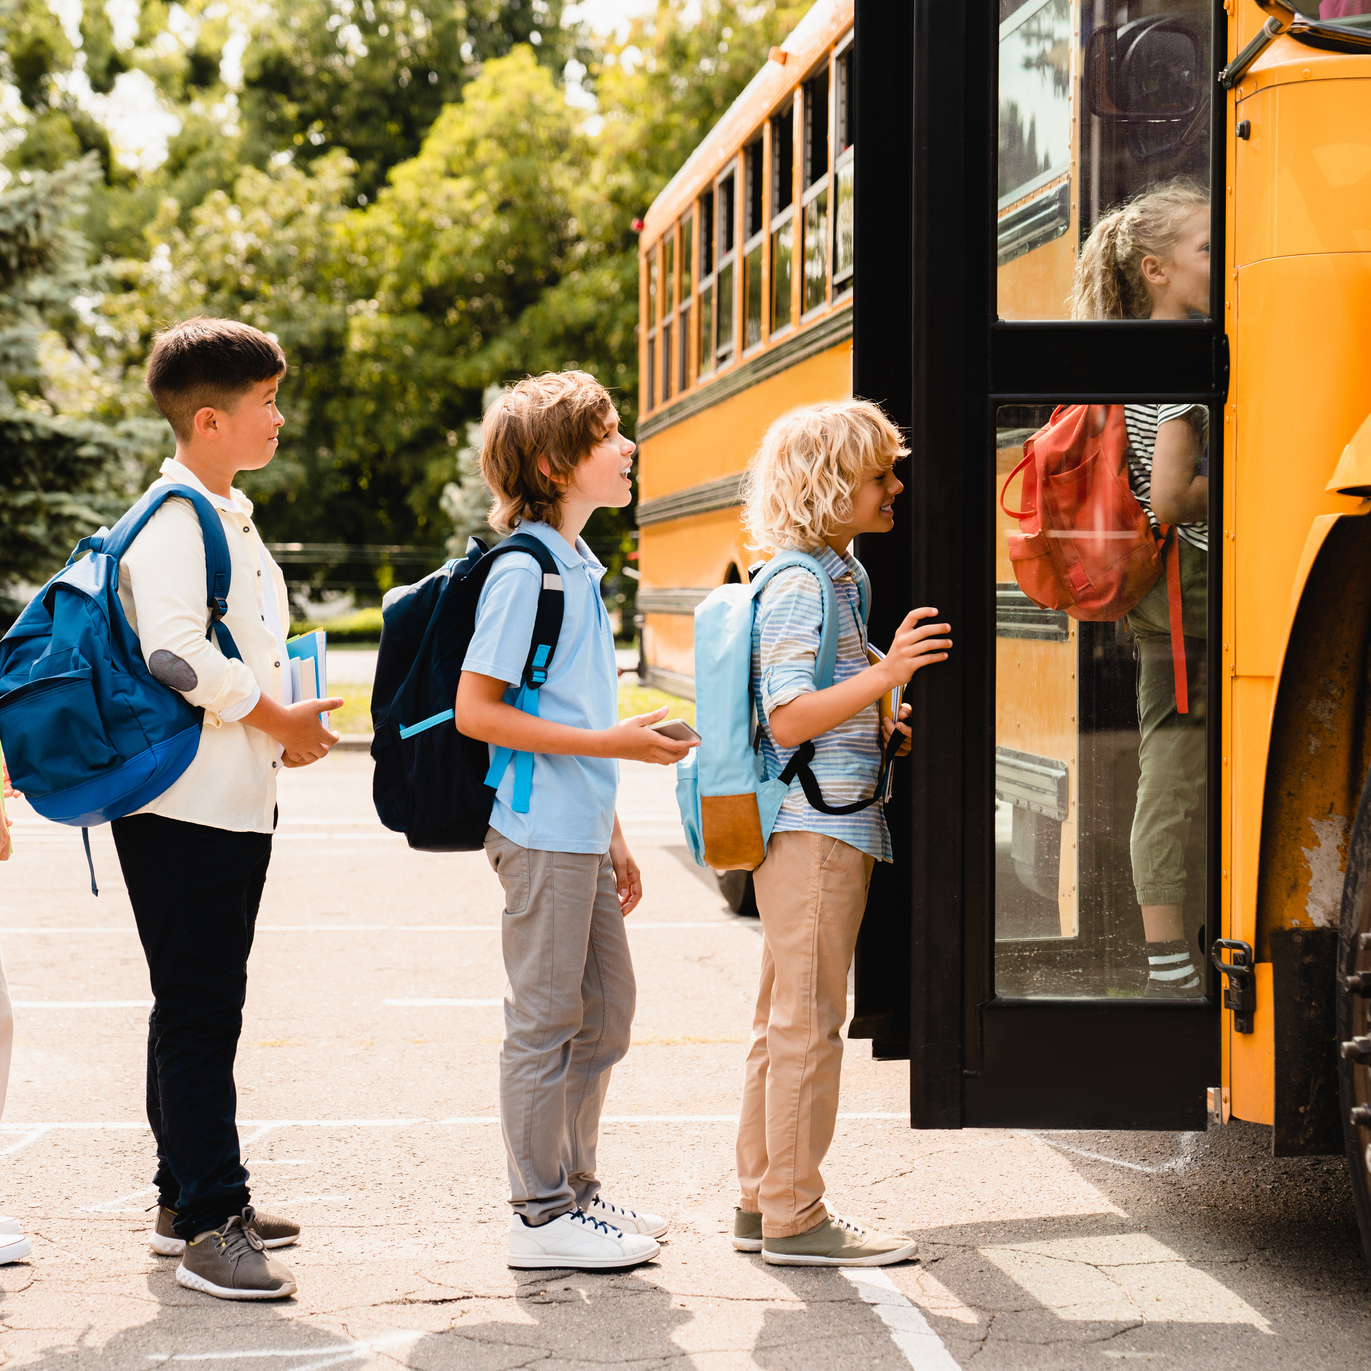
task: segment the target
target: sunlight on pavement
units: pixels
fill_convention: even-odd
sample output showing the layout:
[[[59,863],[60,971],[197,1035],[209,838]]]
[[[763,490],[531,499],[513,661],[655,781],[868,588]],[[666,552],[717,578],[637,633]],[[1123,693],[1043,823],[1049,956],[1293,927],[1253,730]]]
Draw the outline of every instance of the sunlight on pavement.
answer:
[[[1192,1266],[1172,1250],[1148,1234],[1136,1233],[980,1247],[982,1254],[1047,1309],[1068,1320],[1169,1322],[1249,1325],[1265,1333],[1273,1332],[1261,1314],[1207,1273]]]

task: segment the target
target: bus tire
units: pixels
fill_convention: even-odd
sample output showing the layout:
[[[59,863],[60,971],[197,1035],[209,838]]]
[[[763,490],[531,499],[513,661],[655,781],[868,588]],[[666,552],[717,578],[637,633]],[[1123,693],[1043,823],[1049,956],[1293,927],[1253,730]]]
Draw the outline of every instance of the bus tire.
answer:
[[[729,908],[736,914],[743,917],[759,917],[752,874],[749,870],[716,871],[716,877],[722,895]]]
[[[1360,1232],[1367,1259],[1371,1263],[1371,773],[1367,774],[1350,840],[1341,909],[1336,988],[1339,1094],[1348,1168]]]

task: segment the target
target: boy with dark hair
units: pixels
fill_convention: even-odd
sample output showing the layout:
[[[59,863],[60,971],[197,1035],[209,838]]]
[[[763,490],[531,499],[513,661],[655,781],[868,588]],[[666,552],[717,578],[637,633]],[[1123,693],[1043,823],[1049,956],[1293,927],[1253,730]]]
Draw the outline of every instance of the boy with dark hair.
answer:
[[[341,707],[342,699],[294,701],[285,638],[289,617],[284,580],[253,525],[251,501],[231,484],[238,471],[260,469],[272,460],[283,419],[274,402],[287,362],[276,343],[258,330],[230,320],[194,317],[157,335],[148,367],[148,388],[176,436],[176,456],[164,462],[158,483],[192,486],[219,511],[230,553],[231,581],[224,622],[243,659],[226,658],[209,632],[204,535],[189,500],[171,497],[158,509],[121,559],[119,596],[152,675],[205,711],[197,755],[173,785],[141,810],[112,822],[113,835],[148,965],[154,998],[147,1052],[147,1110],[158,1153],[159,1213],[151,1243],[157,1253],[183,1256],[176,1277],[182,1285],[225,1299],[266,1299],[290,1296],[297,1288],[289,1271],[264,1251],[296,1241],[299,1225],[253,1211],[239,1151],[233,1070],[246,986],[246,967],[276,823],[276,782],[281,766],[304,766],[325,756],[338,737],[321,724],[318,712]]]
[[[485,413],[481,470],[494,495],[491,526],[537,537],[556,557],[564,600],[564,619],[534,716],[513,706],[531,642],[543,572],[530,553],[502,556],[483,587],[456,697],[456,721],[463,734],[498,747],[534,755],[528,800],[516,797],[514,766],[501,776],[484,848],[503,888],[502,946],[509,983],[500,1066],[501,1116],[512,1195],[507,1261],[509,1267],[598,1269],[631,1266],[654,1258],[667,1220],[608,1201],[595,1174],[598,1127],[612,1066],[627,1053],[636,989],[623,919],[642,899],[641,879],[614,812],[620,758],[667,764],[682,760],[690,747],[653,730],[666,708],[620,722],[614,644],[599,585],[605,569],[579,535],[595,509],[628,504],[633,443],[618,432],[618,415],[604,387],[583,371],[527,378],[506,391]]]

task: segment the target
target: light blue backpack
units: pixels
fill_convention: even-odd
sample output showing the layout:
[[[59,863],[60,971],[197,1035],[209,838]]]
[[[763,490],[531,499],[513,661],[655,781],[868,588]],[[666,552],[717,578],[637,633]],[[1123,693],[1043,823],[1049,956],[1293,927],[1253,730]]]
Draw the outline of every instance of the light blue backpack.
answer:
[[[691,853],[698,864],[718,870],[753,870],[761,864],[776,817],[791,785],[799,781],[811,806],[827,814],[850,814],[867,807],[885,792],[885,771],[902,738],[893,736],[873,797],[843,806],[827,806],[809,764],[815,754],[812,742],[801,745],[778,776],[767,776],[751,689],[751,648],[757,596],[771,577],[796,565],[810,571],[819,583],[822,600],[820,643],[813,674],[816,690],[833,684],[837,645],[837,603],[830,577],[816,559],[800,551],[781,553],[757,570],[750,583],[725,585],[713,590],[694,612],[696,727],[703,740],[687,759],[677,764],[677,800]],[[865,623],[869,602],[869,586],[864,573],[859,576],[860,610]]]

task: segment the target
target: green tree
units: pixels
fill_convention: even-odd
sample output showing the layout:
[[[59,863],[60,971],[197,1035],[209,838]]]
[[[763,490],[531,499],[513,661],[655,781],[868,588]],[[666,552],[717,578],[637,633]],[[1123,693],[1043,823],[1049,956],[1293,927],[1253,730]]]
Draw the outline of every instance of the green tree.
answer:
[[[578,30],[561,25],[562,0],[299,0],[267,9],[245,56],[242,103],[248,158],[263,164],[273,151],[290,150],[307,159],[343,147],[357,164],[356,189],[360,204],[374,198],[390,167],[414,156],[444,107],[458,100],[463,87],[485,61],[505,55],[522,44],[558,77],[567,61],[583,50]]]
[[[70,393],[70,372],[84,364],[76,351],[78,332],[73,300],[94,285],[86,264],[88,246],[71,225],[98,170],[93,156],[55,173],[32,172],[0,192],[0,453],[0,595],[20,581],[40,581],[58,569],[78,538],[123,511],[154,442],[148,427],[134,420],[112,425],[61,412],[63,383],[53,372],[68,372],[65,384]],[[0,609],[12,613],[16,606],[7,601]]]

